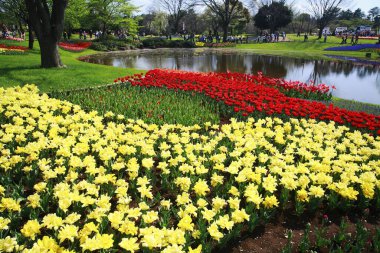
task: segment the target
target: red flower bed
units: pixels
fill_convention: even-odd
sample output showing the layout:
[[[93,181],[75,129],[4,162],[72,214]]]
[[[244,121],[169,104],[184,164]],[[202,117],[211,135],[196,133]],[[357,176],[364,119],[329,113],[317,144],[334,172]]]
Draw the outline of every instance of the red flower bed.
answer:
[[[0,44],[0,48],[2,49],[11,50],[16,50],[27,51],[28,49],[27,47],[21,46],[8,46],[4,44]]]
[[[332,105],[328,106],[320,102],[311,101],[287,96],[277,88],[282,87],[286,89],[314,89],[296,85],[298,82],[287,82],[281,79],[277,79],[265,77],[260,74],[256,76],[233,73],[203,73],[179,71],[155,69],[147,72],[145,76],[139,74],[116,79],[115,82],[130,82],[133,86],[156,87],[163,87],[188,91],[193,91],[204,94],[219,101],[223,101],[227,106],[233,106],[235,112],[241,112],[245,117],[255,112],[260,112],[268,115],[277,114],[283,114],[294,117],[305,117],[323,120],[332,120],[340,124],[347,124],[359,128],[364,128],[370,130],[374,133],[380,134],[380,117],[362,112],[355,112],[339,108]],[[324,86],[319,86],[325,92]]]
[[[314,85],[314,83],[307,84],[299,81],[287,81],[281,78],[275,78],[264,76],[260,71],[257,75],[237,73],[214,73],[212,74],[229,80],[247,81],[272,87],[277,89],[286,95],[293,97],[303,98],[304,99],[323,100],[327,101],[331,100],[331,93],[332,89],[335,89],[335,86],[329,87],[328,85],[322,84]]]
[[[76,52],[79,52],[84,50],[91,46],[92,43],[90,42],[81,42],[73,43],[63,42],[59,42],[59,47],[65,50]]]

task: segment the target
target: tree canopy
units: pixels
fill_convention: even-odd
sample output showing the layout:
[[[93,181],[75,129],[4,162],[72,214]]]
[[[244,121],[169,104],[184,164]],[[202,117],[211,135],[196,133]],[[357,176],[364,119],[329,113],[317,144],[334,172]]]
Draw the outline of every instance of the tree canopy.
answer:
[[[134,12],[138,10],[138,8],[134,6],[127,0],[89,0],[88,4],[90,19],[92,26],[96,27],[100,27],[105,35],[109,29],[117,27],[121,29],[125,29],[128,33],[133,34],[137,33],[138,24],[138,20],[133,16]]]
[[[293,16],[293,12],[289,7],[285,5],[285,1],[274,1],[269,5],[265,5],[261,7],[256,15],[254,16],[255,26],[262,30],[267,29],[272,33],[279,29],[288,25],[292,20]]]

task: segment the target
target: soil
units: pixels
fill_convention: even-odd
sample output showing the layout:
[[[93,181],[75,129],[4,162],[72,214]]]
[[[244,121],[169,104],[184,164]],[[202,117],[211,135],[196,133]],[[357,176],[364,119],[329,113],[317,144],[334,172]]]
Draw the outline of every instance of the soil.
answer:
[[[299,244],[303,237],[307,222],[311,224],[310,235],[310,241],[313,245],[315,241],[315,228],[317,227],[321,228],[321,223],[324,216],[322,213],[313,217],[298,217],[289,215],[288,217],[280,217],[277,221],[268,223],[264,226],[257,227],[253,233],[249,235],[246,235],[238,241],[232,243],[225,249],[216,251],[216,252],[231,253],[273,253],[280,252],[288,244],[288,231],[292,231],[292,238],[291,242],[292,246],[292,252],[296,252]],[[356,224],[361,221],[365,228],[373,235],[378,227],[380,228],[379,224],[380,220],[378,216],[368,215],[364,217],[354,214],[341,216],[337,214],[329,214],[324,218],[328,217],[327,234],[327,238],[331,238],[338,233],[342,218],[346,221],[347,225],[346,232],[354,236],[356,229]],[[324,251],[318,251],[322,253],[328,252],[328,248]]]

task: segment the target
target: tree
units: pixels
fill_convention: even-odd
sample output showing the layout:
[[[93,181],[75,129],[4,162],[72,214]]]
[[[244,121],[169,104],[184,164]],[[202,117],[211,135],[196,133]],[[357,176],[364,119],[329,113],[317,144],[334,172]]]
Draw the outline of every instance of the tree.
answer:
[[[205,26],[202,32],[202,33],[208,30],[208,31],[212,31],[215,37],[216,36],[218,35],[218,31],[220,27],[221,24],[220,17],[213,12],[208,8],[207,8],[201,16],[201,20],[205,21]]]
[[[363,12],[361,12],[363,11],[359,8],[355,10],[353,14],[353,18],[356,19],[363,19],[361,18],[365,17],[365,13]]]
[[[269,28],[271,33],[275,32],[279,28],[284,27],[288,25],[292,21],[293,15],[292,11],[285,5],[285,1],[280,1],[278,2],[274,1],[269,5],[265,5],[261,7],[256,15],[254,16],[255,26],[263,30]]]
[[[159,2],[162,8],[167,11],[170,17],[172,29],[172,32],[175,33],[179,32],[180,21],[185,15],[187,10],[193,7],[194,3],[194,1],[188,0],[159,0]]]
[[[300,13],[294,17],[292,22],[291,25],[294,33],[302,32],[310,32],[312,26],[313,20],[309,13]]]
[[[373,7],[375,8],[371,8],[368,13],[369,13],[369,18],[370,16],[371,20],[375,20],[374,19],[376,16],[380,15],[380,8],[378,7]]]
[[[339,13],[340,7],[344,4],[345,0],[306,0],[306,1],[309,5],[309,9],[316,19],[317,26],[319,30],[319,31],[318,35],[320,39],[322,36],[323,29],[332,21],[337,17]]]
[[[143,14],[140,16],[138,26],[139,24],[139,33],[142,34],[152,34],[153,31],[152,27],[152,23],[155,16],[155,13],[150,13],[152,12],[145,14]]]
[[[250,21],[251,17],[248,9],[244,7],[242,3],[240,2],[239,2],[237,7],[236,8],[236,16],[231,22],[231,35],[233,30],[238,34],[242,33],[246,26]]]
[[[28,26],[29,38],[29,49],[33,49],[34,42],[34,38],[32,29],[32,25],[30,24],[28,14],[24,0],[0,0],[0,11],[3,15],[2,20],[4,21],[13,23],[18,25],[21,33],[24,33],[23,24],[27,24]]]
[[[198,31],[199,16],[197,14],[193,8],[187,10],[184,16],[181,21],[185,24],[185,28],[188,33],[197,33]]]
[[[203,3],[214,13],[219,17],[220,23],[223,30],[223,42],[227,41],[228,31],[229,26],[232,20],[237,17],[236,7],[238,6],[239,0],[202,0]]]
[[[48,2],[47,0],[25,0],[26,5],[29,16],[29,20],[35,32],[40,45],[41,57],[41,66],[44,68],[59,67],[63,66],[58,50],[58,43],[62,35],[64,24],[64,15],[68,0],[53,0]]]
[[[81,28],[81,22],[82,24],[84,18],[88,15],[88,6],[86,0],[72,0],[74,1],[69,1],[65,14],[65,29],[67,29],[69,34],[71,34],[72,29],[76,29]]]
[[[352,11],[348,9],[349,10],[342,10],[339,15],[338,18],[341,20],[351,20],[353,17],[354,13]]]
[[[89,0],[88,4],[89,10],[89,19],[93,21],[95,27],[100,27],[103,32],[104,37],[107,33],[108,29],[113,27],[126,28],[132,33],[137,32],[138,22],[132,15],[138,8],[130,4],[128,0]]]
[[[166,29],[168,25],[168,21],[167,14],[166,14],[163,12],[157,12],[159,13],[155,13],[155,15],[151,24],[152,30],[156,32],[158,35],[162,35],[164,32],[165,34],[167,29]]]
[[[380,15],[376,16],[374,19],[374,23],[373,27],[376,29],[379,29],[380,27]]]

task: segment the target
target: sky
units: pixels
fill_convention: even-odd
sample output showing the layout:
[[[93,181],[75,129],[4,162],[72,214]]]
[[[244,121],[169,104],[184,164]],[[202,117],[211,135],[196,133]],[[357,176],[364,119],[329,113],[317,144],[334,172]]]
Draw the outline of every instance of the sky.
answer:
[[[344,9],[349,9],[354,10],[358,8],[360,8],[367,14],[369,9],[376,7],[376,6],[380,8],[380,0],[347,0],[348,4]],[[145,13],[149,11],[150,9],[154,9],[159,6],[158,5],[158,0],[131,0],[131,3],[137,6],[141,6],[141,12],[139,13]],[[297,9],[301,9],[305,7],[305,0],[294,0],[296,5]],[[292,1],[287,1],[290,2]]]

